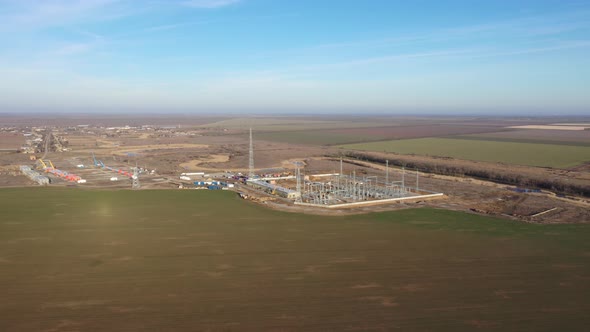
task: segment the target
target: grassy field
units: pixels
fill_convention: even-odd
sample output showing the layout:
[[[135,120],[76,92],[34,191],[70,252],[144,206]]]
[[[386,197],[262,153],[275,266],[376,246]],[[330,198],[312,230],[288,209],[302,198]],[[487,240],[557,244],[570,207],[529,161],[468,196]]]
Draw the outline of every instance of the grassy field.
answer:
[[[282,131],[256,133],[256,139],[301,144],[326,145],[333,145],[397,139],[404,139],[445,136],[478,133],[494,132],[498,130],[496,127],[436,124],[414,125],[383,126],[368,128],[352,123],[349,128],[339,128],[316,130]]]
[[[557,145],[579,146],[586,147],[590,147],[590,143],[583,142],[579,141],[557,140],[548,138],[551,136],[547,136],[543,139],[538,138],[538,139],[512,138],[508,138],[493,136],[490,137],[482,135],[461,135],[449,137],[455,139],[467,140],[484,141],[506,142],[517,143],[530,143],[534,144]]]
[[[535,143],[546,144],[569,145],[590,146],[590,130],[577,131],[567,130],[551,130],[529,129],[523,130],[513,130],[498,132],[473,134],[460,137],[462,139],[472,139],[491,140],[513,142]]]
[[[575,146],[511,142],[505,142],[482,140],[441,138],[426,138],[420,139],[401,140],[344,145],[342,147],[349,149],[410,154],[438,156],[480,161],[499,162],[522,165],[546,167],[565,168],[572,167],[590,161],[590,146]]]
[[[234,118],[204,125],[201,127],[216,127],[246,130],[250,128],[256,131],[260,130],[269,131],[290,131],[299,130],[322,129],[343,128],[356,127],[361,128],[382,126],[384,121],[393,125],[398,121],[390,120],[377,120],[373,119],[363,120],[330,120],[323,118],[316,118],[312,117],[302,118],[293,118],[283,117],[279,118],[267,117],[250,117],[248,118]]]
[[[270,211],[240,199],[232,192],[184,191],[87,191],[44,188],[0,189],[0,331],[315,331],[384,330],[419,331],[471,331],[476,329],[506,331],[585,331],[590,323],[590,241],[590,227],[581,225],[531,225],[442,210],[418,209],[345,217],[325,217]]]
[[[381,135],[354,135],[343,133],[338,133],[327,130],[310,130],[308,131],[286,131],[272,132],[256,133],[256,139],[261,140],[277,142],[281,142],[298,144],[321,145],[334,145],[351,143],[375,141],[376,140],[386,139],[386,137]]]

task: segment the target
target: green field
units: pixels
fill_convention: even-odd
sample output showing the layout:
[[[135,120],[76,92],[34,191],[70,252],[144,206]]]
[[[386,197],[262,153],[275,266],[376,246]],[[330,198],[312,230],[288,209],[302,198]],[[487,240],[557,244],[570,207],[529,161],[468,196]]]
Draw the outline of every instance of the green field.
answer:
[[[300,144],[319,145],[330,145],[343,144],[364,141],[373,141],[381,139],[384,139],[384,137],[373,135],[353,135],[342,133],[343,134],[326,131],[311,130],[307,131],[286,131],[272,132],[256,133],[255,138],[259,140]]]
[[[553,130],[531,129],[521,129],[519,130],[511,130],[496,132],[482,133],[462,136],[461,139],[478,139],[519,142],[565,145],[590,146],[590,130]]]
[[[577,146],[586,147],[590,146],[590,143],[586,142],[578,141],[565,141],[553,140],[548,137],[541,139],[505,138],[502,137],[486,136],[486,134],[476,134],[474,135],[458,135],[453,137],[453,139],[469,140],[482,141],[507,142],[514,143],[530,143],[535,144],[556,145]]]
[[[496,162],[532,166],[562,168],[572,167],[590,161],[590,146],[576,146],[549,144],[524,143],[466,139],[436,138],[426,138],[422,139],[413,139],[342,145],[341,147],[348,149],[382,152],[393,152],[403,154],[411,154],[437,156],[479,161]]]
[[[532,225],[442,210],[418,209],[355,216],[325,217],[272,211],[237,198],[235,193],[218,191],[94,191],[69,189],[0,189],[0,331],[390,331],[467,331],[478,330],[517,331],[585,331],[590,323],[590,227],[586,225]]]
[[[247,130],[251,128],[255,131],[263,130],[266,131],[294,131],[318,129],[324,129],[347,128],[351,127],[360,128],[364,128],[377,127],[386,124],[394,125],[398,122],[390,119],[368,120],[325,120],[311,117],[303,118],[304,119],[283,117],[279,118],[267,117],[249,117],[247,118],[235,118],[202,125],[202,127],[215,127]]]

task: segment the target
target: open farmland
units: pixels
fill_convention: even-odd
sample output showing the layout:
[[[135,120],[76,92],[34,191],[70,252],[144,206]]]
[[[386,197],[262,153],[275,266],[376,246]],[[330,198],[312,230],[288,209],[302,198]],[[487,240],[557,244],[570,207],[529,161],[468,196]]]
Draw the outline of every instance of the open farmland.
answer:
[[[337,133],[330,130],[307,130],[303,131],[286,131],[270,132],[256,133],[255,139],[265,141],[310,145],[333,145],[382,140],[386,139],[384,136],[368,134],[362,135],[353,135],[341,133]]]
[[[16,150],[20,148],[25,142],[25,140],[24,136],[20,133],[0,133],[0,149],[12,149]]]
[[[590,146],[590,130],[579,131],[567,130],[552,130],[530,129],[526,129],[524,130],[510,130],[501,132],[477,134],[461,137],[463,139],[474,139],[491,140],[512,142],[535,143],[555,144],[574,145],[583,145]]]
[[[201,126],[207,128],[216,127],[245,130],[251,128],[255,130],[274,131],[304,130],[311,129],[323,129],[357,127],[377,127],[383,125],[383,121],[388,122],[393,125],[399,122],[393,119],[380,120],[372,118],[366,119],[354,117],[355,118],[346,118],[339,120],[334,120],[333,118],[313,117],[280,117],[276,118],[270,117],[249,117],[247,118],[235,118],[208,124]]]
[[[93,113],[83,114],[79,113],[75,114],[36,114],[32,115],[20,114],[5,114],[1,114],[2,125],[9,126],[38,126],[42,127],[49,126],[69,126],[84,125],[111,126],[123,126],[127,125],[134,126],[148,125],[165,126],[195,126],[220,121],[227,117],[221,116],[195,116],[179,114],[143,114],[139,117],[135,114],[101,114]]]
[[[272,211],[239,199],[233,192],[187,191],[99,191],[33,188],[0,190],[0,283],[0,330],[5,331],[138,331],[218,330],[229,331],[350,331],[355,330],[470,331],[476,329],[507,331],[584,331],[589,323],[590,270],[590,228],[586,225],[532,225],[441,210],[419,209],[341,217],[310,216]]]
[[[497,132],[499,128],[488,126],[452,125],[427,124],[425,125],[406,125],[370,127],[356,127],[318,130],[290,131],[272,132],[260,133],[256,135],[257,139],[272,141],[305,144],[332,145],[351,143],[398,139],[404,139],[468,134],[493,132]]]
[[[505,142],[483,140],[438,138],[426,138],[420,139],[402,140],[345,145],[341,147],[348,149],[382,152],[388,152],[446,157],[470,160],[492,162],[501,162],[505,163],[532,166],[563,168],[573,167],[590,161],[590,146],[575,146],[548,144]]]

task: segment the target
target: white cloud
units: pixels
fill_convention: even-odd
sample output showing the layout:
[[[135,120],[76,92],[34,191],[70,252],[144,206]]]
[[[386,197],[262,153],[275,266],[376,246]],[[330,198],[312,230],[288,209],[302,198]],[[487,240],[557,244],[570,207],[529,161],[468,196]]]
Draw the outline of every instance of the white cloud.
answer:
[[[23,1],[12,7],[13,11],[12,15],[4,16],[3,19],[13,24],[20,25],[43,26],[68,23],[72,20],[91,17],[95,14],[96,10],[101,9],[119,2],[119,0],[97,0],[77,1],[49,0],[51,1],[37,2]]]
[[[207,24],[212,22],[214,21],[191,21],[189,22],[178,23],[170,24],[159,25],[157,26],[152,26],[144,29],[145,32],[158,31],[163,31],[168,30],[185,27],[197,25],[202,25]]]
[[[188,0],[183,2],[184,5],[196,8],[217,8],[231,5],[239,2],[242,0]]]
[[[0,0],[0,34],[6,33],[10,34],[41,30],[54,27],[66,27],[72,29],[76,26],[98,22],[103,23],[109,21],[121,20],[133,16],[152,11],[157,7],[157,3],[149,1],[131,0],[48,0],[44,1],[24,0]]]
[[[66,56],[69,55],[73,55],[87,52],[91,49],[91,45],[87,43],[71,43],[66,45],[65,45],[54,51],[55,56],[56,55],[62,55]]]

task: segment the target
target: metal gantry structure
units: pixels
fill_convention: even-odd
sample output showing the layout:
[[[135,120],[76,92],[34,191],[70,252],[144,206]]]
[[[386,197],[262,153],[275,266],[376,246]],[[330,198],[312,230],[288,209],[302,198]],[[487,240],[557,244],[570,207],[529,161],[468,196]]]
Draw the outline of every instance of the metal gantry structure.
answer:
[[[349,174],[344,174],[342,168],[342,159],[340,162],[340,173],[333,175],[322,181],[302,181],[299,169],[297,173],[297,190],[301,192],[301,197],[300,201],[318,205],[328,205],[375,200],[381,200],[417,196],[422,194],[418,188],[419,175],[416,171],[416,179],[415,186],[407,186],[405,179],[405,168],[402,168],[399,180],[390,181],[390,173],[388,160],[386,163],[386,169],[385,180],[376,176],[358,176],[354,170]]]
[[[416,169],[416,186],[406,186],[405,167],[401,168],[400,180],[390,181],[392,175],[389,168],[389,160],[385,164],[385,179],[374,176],[357,176],[354,170],[349,174],[344,174],[342,156],[340,160],[340,172],[335,174],[327,174],[303,176],[300,162],[295,162],[296,169],[295,171],[296,187],[295,191],[275,185],[260,183],[269,179],[254,179],[254,156],[252,128],[249,129],[249,183],[260,186],[273,187],[273,193],[280,188],[290,192],[288,196],[292,196],[296,203],[304,203],[318,205],[334,205],[350,203],[395,199],[420,196],[426,193],[434,193],[427,190],[418,190],[419,173]],[[322,177],[322,181],[316,181],[310,179]]]

